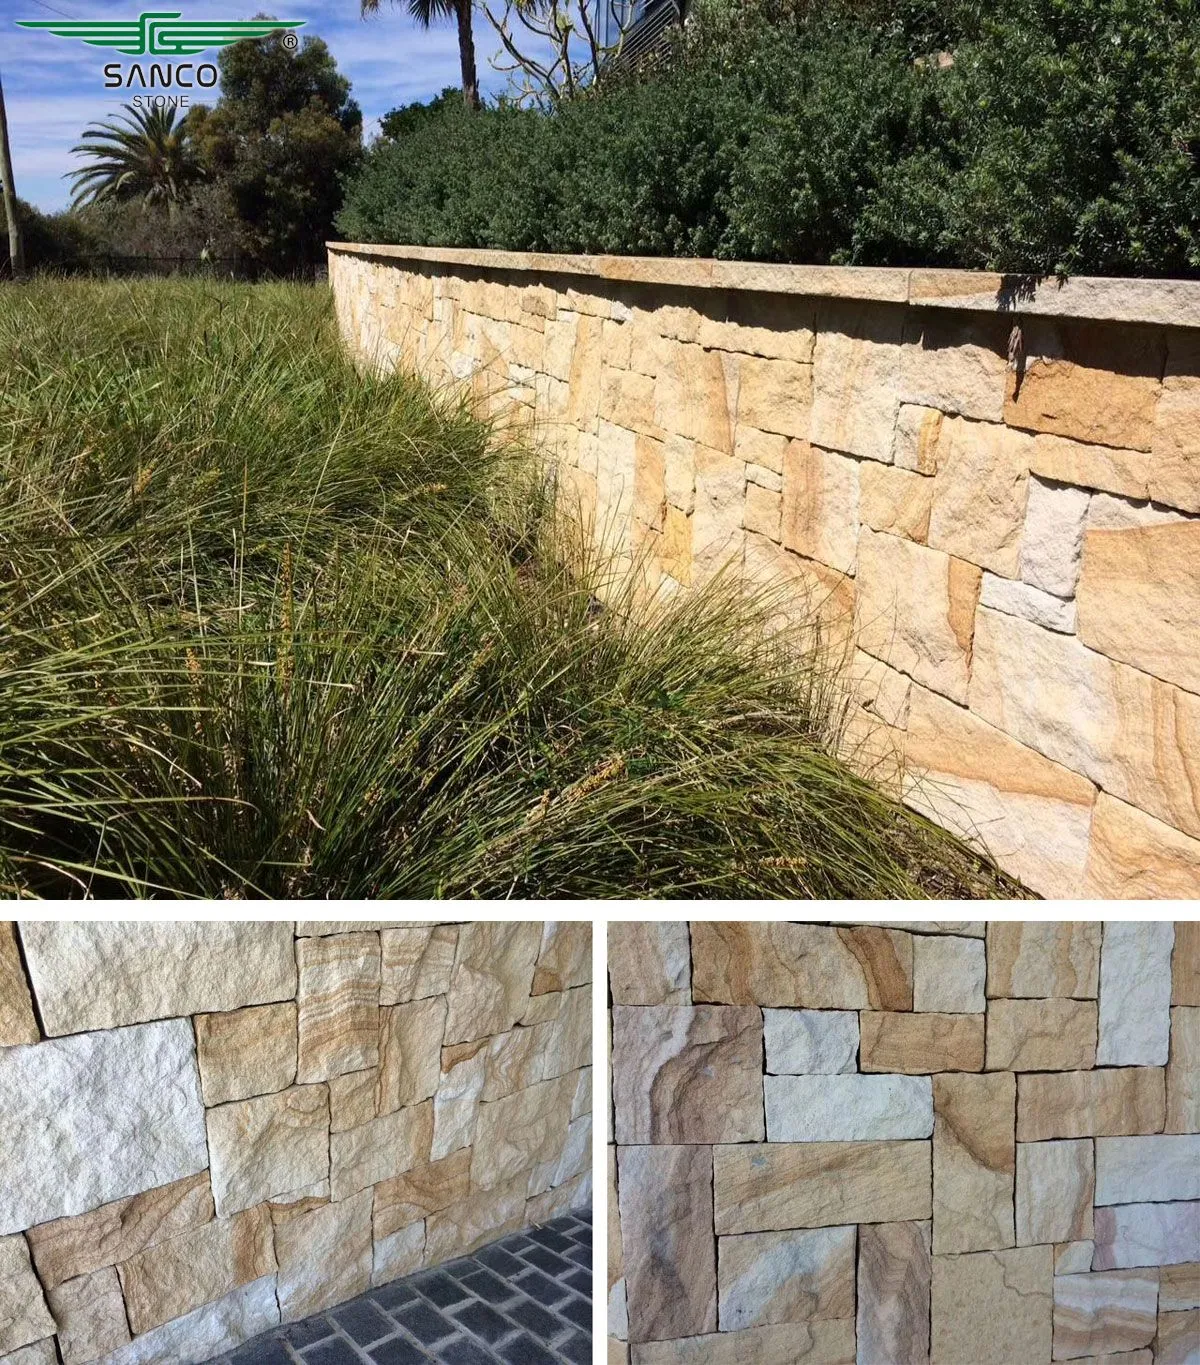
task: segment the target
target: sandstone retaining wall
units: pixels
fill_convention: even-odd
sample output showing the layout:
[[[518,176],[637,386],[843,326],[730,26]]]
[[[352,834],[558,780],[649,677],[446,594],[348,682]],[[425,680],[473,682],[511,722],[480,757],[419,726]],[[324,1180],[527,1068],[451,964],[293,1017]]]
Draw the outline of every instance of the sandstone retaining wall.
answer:
[[[0,1365],[178,1365],[205,1360],[278,1323],[295,1320],[590,1200],[591,926],[583,923],[481,922],[442,925],[317,922],[45,922],[0,923]]]
[[[609,1365],[1044,1365],[1072,1359],[1083,1365],[1185,1365],[1200,1345],[1200,924],[1009,922],[876,925],[720,922],[612,924],[609,931],[613,1126],[608,1156]]]
[[[562,484],[617,563],[641,563],[655,588],[687,587],[732,561],[752,577],[792,584],[798,612],[817,606],[860,702],[848,735],[857,761],[887,775],[902,754],[908,797],[944,823],[982,837],[1002,865],[1040,893],[1059,896],[1200,895],[1200,284],[1076,279],[1062,286],[962,272],[819,268],[339,245],[330,248],[330,272],[341,330],[354,354],[369,364],[413,366],[434,379],[470,383],[484,409],[529,419],[560,464]]]

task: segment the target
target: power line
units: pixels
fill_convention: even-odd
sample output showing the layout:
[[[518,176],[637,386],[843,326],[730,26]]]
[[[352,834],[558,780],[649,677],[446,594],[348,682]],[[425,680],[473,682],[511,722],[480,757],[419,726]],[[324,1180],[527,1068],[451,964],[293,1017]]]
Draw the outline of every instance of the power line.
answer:
[[[48,4],[43,0],[34,0],[34,2],[44,9],[68,19],[76,18]]]

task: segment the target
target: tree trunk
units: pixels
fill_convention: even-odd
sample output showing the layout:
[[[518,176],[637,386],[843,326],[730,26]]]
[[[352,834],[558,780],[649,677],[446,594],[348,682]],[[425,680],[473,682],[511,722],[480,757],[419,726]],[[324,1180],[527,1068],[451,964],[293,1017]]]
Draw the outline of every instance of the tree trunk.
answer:
[[[4,205],[8,228],[10,267],[13,279],[21,278],[24,266],[22,239],[18,213],[2,84],[0,84],[0,180],[2,184]]]
[[[463,95],[468,110],[478,110],[481,106],[478,85],[472,25],[472,0],[456,0],[455,5],[457,21]]]

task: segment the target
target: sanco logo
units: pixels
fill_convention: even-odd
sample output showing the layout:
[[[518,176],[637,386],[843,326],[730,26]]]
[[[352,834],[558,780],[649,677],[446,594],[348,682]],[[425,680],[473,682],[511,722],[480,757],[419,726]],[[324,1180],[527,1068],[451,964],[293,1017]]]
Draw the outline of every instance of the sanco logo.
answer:
[[[130,56],[154,55],[161,56],[193,55],[210,48],[221,48],[242,40],[263,37],[280,30],[289,30],[303,26],[306,21],[279,21],[275,20],[184,22],[180,13],[142,13],[136,22],[74,21],[18,21],[19,27],[47,31],[59,37],[77,40],[91,46],[108,48]],[[284,40],[285,46],[293,48],[298,44],[295,35],[289,33]]]

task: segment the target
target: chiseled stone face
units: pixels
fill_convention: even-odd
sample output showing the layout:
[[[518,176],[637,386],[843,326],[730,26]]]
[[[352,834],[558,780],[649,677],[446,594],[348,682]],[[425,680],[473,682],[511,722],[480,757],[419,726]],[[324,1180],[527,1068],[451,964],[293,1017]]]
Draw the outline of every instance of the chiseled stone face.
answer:
[[[526,1180],[522,1177],[494,1190],[475,1190],[466,1198],[428,1216],[426,1220],[426,1264],[435,1265],[456,1256],[465,1255],[487,1243],[525,1226]]]
[[[893,433],[899,408],[900,348],[902,325],[900,310],[885,310],[876,305],[828,299],[819,314],[813,364],[813,393],[810,438],[822,446],[886,463],[891,460]]]
[[[943,1072],[982,1070],[984,1061],[984,1018],[982,1014],[883,1012],[863,1012],[860,1017],[862,1035],[860,1067],[863,1072],[881,1072],[921,1075]]]
[[[331,1135],[329,1143],[329,1159],[330,1197],[336,1201],[345,1199],[356,1192],[429,1162],[433,1127],[432,1102],[427,1102],[378,1117],[361,1126]]]
[[[472,1040],[507,1031],[521,1018],[528,1000],[541,939],[540,922],[483,921],[460,926],[456,960],[451,982],[445,1037],[446,1044]]]
[[[855,1072],[859,1045],[859,1018],[855,1011],[765,1009],[763,1013],[766,1071],[777,1074],[840,1074]]]
[[[733,1331],[783,1322],[799,1323],[828,1318],[852,1317],[855,1300],[855,1227],[836,1228],[745,1234],[718,1238],[718,1309],[720,1330]]]
[[[423,1221],[417,1221],[383,1237],[376,1230],[373,1248],[372,1275],[371,1280],[372,1286],[378,1286],[419,1270],[424,1265],[425,1245],[425,1225]]]
[[[1172,958],[1172,995],[1171,1002],[1173,1006],[1200,1006],[1200,920],[1175,922]]]
[[[1182,1006],[1171,1009],[1171,1059],[1166,1071],[1166,1086],[1167,1098],[1165,1132],[1182,1133],[1200,1131],[1200,1008]]]
[[[1011,1365],[1015,1361],[1049,1361],[1051,1354],[1052,1328],[1052,1248],[1042,1246],[933,1257],[931,1300],[931,1365]]]
[[[608,929],[608,969],[613,1003],[617,1005],[678,1005],[691,1003],[690,982],[690,943],[687,924],[682,921],[611,922]]]
[[[854,1365],[854,1333],[852,1319],[844,1318],[819,1320],[804,1324],[774,1325],[734,1332],[695,1336],[672,1341],[658,1341],[634,1344],[630,1348],[632,1365]]]
[[[1159,1272],[1159,1312],[1165,1312],[1200,1308],[1200,1262],[1191,1262],[1162,1267]]]
[[[472,1187],[482,1190],[493,1190],[559,1154],[566,1137],[575,1088],[574,1077],[568,1075],[551,1080],[547,1080],[490,1103],[480,1103],[472,1158],[471,1175]]]
[[[927,1141],[857,1141],[849,1142],[717,1146],[713,1155],[713,1186],[716,1232],[720,1234],[867,1223],[930,1219],[932,1212],[931,1144]]]
[[[321,1206],[278,1223],[275,1228],[275,1249],[279,1264],[278,1281],[279,1308],[284,1322],[295,1321],[352,1298],[370,1287],[372,1264],[372,1192],[364,1189],[351,1198]]]
[[[448,1005],[444,996],[435,996],[381,1010],[380,1053],[377,1106],[381,1115],[434,1097],[439,1080],[442,1039]]]
[[[1100,1205],[1200,1200],[1200,1135],[1158,1135],[1156,1136],[1101,1138],[1096,1140],[1096,1185],[1095,1202]]]
[[[944,935],[916,935],[913,940],[914,962],[913,1010],[956,1014],[984,1012],[985,1007],[985,946],[979,939]]]
[[[613,1007],[613,1068],[617,1142],[698,1143],[761,1141],[764,1135],[762,1089],[762,1013],[756,1006]]]
[[[857,1345],[859,1362],[886,1361],[899,1365],[928,1365],[929,1353],[931,1254],[931,1224],[924,1221],[862,1225],[858,1230],[857,1317]]]
[[[1021,1142],[1073,1137],[1138,1135],[1161,1132],[1165,1114],[1165,1090],[1163,1069],[1146,1067],[1048,1074],[1022,1074],[1018,1079],[1017,1140]]]
[[[488,1040],[443,1049],[439,1085],[434,1101],[434,1130],[430,1159],[437,1160],[461,1148],[470,1146],[474,1139],[478,1107],[486,1079],[488,1055]]]
[[[190,1020],[180,1019],[55,1039],[35,1045],[0,1049],[0,1151],[4,1152],[5,1178],[0,1184],[0,1234],[74,1214],[199,1173],[208,1165],[202,1104]]]
[[[274,1276],[264,1276],[211,1303],[142,1335],[104,1358],[104,1365],[163,1365],[167,1362],[207,1359],[237,1346],[278,1324],[279,1315]]]
[[[934,1122],[931,1085],[929,1076],[879,1075],[845,1075],[825,1077],[769,1075],[763,1078],[768,1142],[836,1142],[878,1139],[924,1139],[932,1135]]]
[[[28,1251],[24,1238],[18,1234],[0,1238],[0,1351],[10,1351],[29,1344],[54,1333],[55,1324],[46,1305],[41,1286],[30,1263]]]
[[[693,964],[693,999],[721,1003],[820,1008],[904,1010],[912,1008],[912,936],[901,931],[872,927],[835,927],[785,922],[734,922],[696,921],[692,926]]]
[[[717,1328],[717,1287],[713,1232],[713,1155],[706,1146],[637,1146],[618,1148],[620,1209],[631,1341],[663,1340],[712,1332]]]
[[[1054,1278],[1053,1350],[1055,1358],[1130,1351],[1151,1344],[1157,1329],[1158,1273],[1133,1270],[1062,1276]]]
[[[447,993],[449,989],[459,930],[458,925],[408,925],[397,928],[383,929],[380,934],[381,954],[380,1005],[392,1005]]]
[[[592,987],[589,983],[564,991],[561,1008],[554,1019],[548,1023],[542,1060],[542,1079],[552,1079],[576,1070],[590,1062],[592,1053]]]
[[[63,921],[26,921],[21,928],[26,960],[47,1033],[52,1036],[209,1012],[233,1010],[246,1005],[288,999],[295,994],[296,974],[291,923],[284,921]]]
[[[462,1149],[446,1158],[419,1166],[375,1186],[374,1231],[376,1239],[387,1236],[467,1197],[470,1191],[470,1149]]]
[[[271,1198],[316,1184],[329,1177],[329,1107],[327,1086],[311,1085],[220,1106],[206,1112],[213,1194],[218,1214],[223,1216],[252,1207]]]
[[[796,439],[789,444],[783,463],[780,533],[783,545],[791,551],[840,571],[852,574],[856,564],[860,487],[858,463],[851,458],[812,446],[806,440]]]
[[[1010,1074],[978,1076],[938,1076],[933,1079],[935,1122],[933,1148],[933,1249],[936,1254],[982,1251],[1014,1245],[1013,1213],[1015,1080]]]
[[[1033,1071],[1076,1071],[1090,1069],[1096,1062],[1097,1007],[1094,1001],[1058,999],[1032,1000],[993,999],[989,1005],[987,1023],[987,1066],[989,1070]]]
[[[41,1036],[33,1011],[28,985],[20,959],[16,939],[16,926],[14,922],[0,921],[0,1047],[4,1047],[37,1042]]]
[[[1200,1201],[1130,1204],[1099,1207],[1095,1208],[1095,1247],[1094,1268],[1101,1270],[1186,1263],[1200,1259]]]
[[[1102,1066],[1153,1066],[1166,1064],[1169,1055],[1171,960],[1174,932],[1172,923],[1160,921],[1106,922],[1101,961],[1099,1033],[1096,1062]]]
[[[297,1062],[297,1013],[295,1003],[291,1001],[242,1009],[227,1013],[198,1015],[195,1019],[198,1061],[205,1104],[211,1106],[285,1089],[295,1081]]]
[[[1103,927],[1102,921],[1046,921],[990,921],[987,925],[987,994],[992,997],[1093,999],[1098,995],[1101,935]]]
[[[1200,1336],[1200,1311],[1191,1310],[1182,1312],[1160,1312],[1156,1342],[1157,1353],[1155,1359],[1158,1365],[1192,1365],[1196,1358],[1196,1343]]]
[[[545,921],[541,945],[530,994],[538,995],[565,990],[591,981],[592,927],[590,921]]]
[[[1077,1242],[1090,1242],[1093,1232],[1094,1163],[1092,1141],[1088,1139],[1070,1139],[1037,1143],[1019,1143],[1016,1150],[1016,1239],[1018,1245]],[[1090,1255],[1084,1268],[1090,1268]]]
[[[299,966],[298,1009],[299,1057],[298,1080],[307,1083],[375,1066],[378,1062],[379,1038],[380,955],[378,934],[360,932],[297,940],[296,955]]]
[[[78,1365],[95,1359],[128,1343],[130,1335],[122,1289],[115,1268],[108,1266],[68,1281],[48,1292],[47,1299],[56,1324],[64,1365]]]

